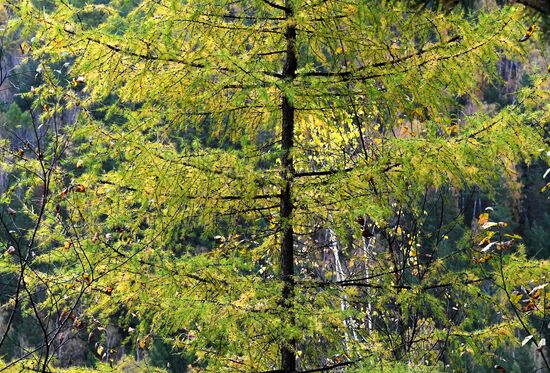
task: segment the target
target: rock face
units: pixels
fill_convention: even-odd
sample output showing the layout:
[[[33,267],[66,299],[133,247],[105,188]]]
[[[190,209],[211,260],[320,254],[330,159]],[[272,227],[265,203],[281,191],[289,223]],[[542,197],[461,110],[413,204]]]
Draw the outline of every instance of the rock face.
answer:
[[[517,0],[517,2],[534,9],[544,14],[550,14],[550,1],[546,0]]]
[[[550,355],[548,347],[545,345],[539,348],[541,352],[537,351],[539,350],[534,346],[531,347],[531,348],[534,364],[536,368],[535,371],[542,371],[546,370],[547,364],[550,360]]]
[[[10,80],[10,75],[19,63],[21,56],[19,52],[15,50],[7,50],[4,43],[4,38],[0,36],[0,106],[6,106],[10,103],[13,102],[15,94],[14,89]],[[8,174],[0,167],[0,193],[6,190]],[[0,131],[0,139],[1,141],[4,137]],[[0,28],[2,24],[2,17],[0,16]],[[0,126],[4,124],[0,122]],[[2,9],[0,9],[0,15],[1,13]]]
[[[14,70],[19,64],[22,57],[19,51],[15,50],[7,50],[3,48],[1,44],[3,40],[0,40],[0,102],[5,104],[13,102],[14,94],[14,88],[11,83],[9,79]]]
[[[88,346],[86,342],[77,335],[65,341],[61,341],[60,345],[57,350],[57,361],[56,365],[60,367],[68,367],[76,365],[83,365],[88,351]],[[63,333],[58,336],[60,340],[66,336]]]

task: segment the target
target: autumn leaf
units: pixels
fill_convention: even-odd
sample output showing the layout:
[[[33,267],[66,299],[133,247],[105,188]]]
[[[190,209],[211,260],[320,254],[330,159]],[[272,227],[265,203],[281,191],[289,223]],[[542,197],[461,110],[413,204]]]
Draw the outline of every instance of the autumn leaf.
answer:
[[[85,192],[86,189],[84,185],[80,184],[76,186],[74,190],[75,190],[75,192],[81,193]]]
[[[481,246],[489,244],[491,239],[495,234],[495,232],[493,231],[489,231],[485,237],[479,242],[480,247]]]
[[[483,225],[487,223],[489,218],[489,214],[487,213],[483,213],[479,215],[478,221],[479,225],[483,226]]]
[[[64,188],[59,195],[61,198],[65,198],[68,194],[68,189],[66,188]]]
[[[549,284],[547,283],[534,287],[529,294],[529,296],[530,298],[535,300],[539,298],[541,294],[543,289]]]
[[[82,279],[88,284],[90,284],[92,280],[91,276],[87,273],[85,273],[82,275]]]
[[[520,235],[516,234],[505,234],[504,236],[514,239],[522,240],[521,239],[523,238]]]

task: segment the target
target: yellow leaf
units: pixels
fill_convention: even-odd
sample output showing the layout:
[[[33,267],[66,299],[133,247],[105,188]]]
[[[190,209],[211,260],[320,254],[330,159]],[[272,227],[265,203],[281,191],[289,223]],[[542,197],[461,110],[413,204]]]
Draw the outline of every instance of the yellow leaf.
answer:
[[[498,329],[498,334],[502,336],[506,336],[510,334],[509,333],[506,328],[502,328]]]
[[[489,231],[485,237],[481,240],[479,244],[480,246],[489,244],[492,237],[494,236],[495,232],[493,231]]]
[[[88,284],[90,284],[92,280],[91,276],[87,273],[84,273],[82,276],[83,280]]]
[[[457,133],[458,131],[458,126],[455,124],[450,126],[445,129],[448,135],[452,135]]]
[[[487,223],[489,218],[489,214],[488,213],[484,213],[479,215],[479,219],[478,223],[481,225],[483,225]]]

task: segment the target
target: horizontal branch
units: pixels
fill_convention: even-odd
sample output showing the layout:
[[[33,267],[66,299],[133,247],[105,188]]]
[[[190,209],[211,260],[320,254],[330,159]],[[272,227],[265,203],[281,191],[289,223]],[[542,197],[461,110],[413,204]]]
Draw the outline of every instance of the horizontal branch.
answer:
[[[354,75],[361,71],[371,68],[377,68],[394,65],[412,59],[412,58],[421,56],[426,53],[458,41],[463,37],[457,35],[436,46],[426,49],[421,49],[415,53],[409,54],[400,58],[393,59],[389,61],[385,61],[379,62],[369,65],[362,66],[352,71],[332,72],[309,72],[300,75],[302,76],[329,77],[349,77]]]
[[[273,8],[281,10],[287,12],[291,10],[287,7],[276,3],[269,0],[262,0],[264,3],[272,7]]]
[[[381,285],[373,284],[369,282],[365,282],[354,280],[345,280],[341,281],[326,281],[306,283],[301,283],[308,286],[304,287],[313,287],[317,286],[324,287],[334,286],[347,287],[362,287],[378,289],[385,289],[389,288],[396,289],[405,289],[409,290],[415,288],[415,286],[409,285],[393,285],[385,286]],[[461,282],[443,283],[438,284],[426,285],[419,288],[424,291],[456,286],[457,285],[468,285],[481,282],[495,280],[490,276],[482,278],[473,280],[469,280]]]
[[[323,372],[327,372],[335,369],[344,367],[356,364],[362,360],[364,359],[359,358],[359,359],[351,361],[347,361],[321,367],[302,370],[296,371],[296,373],[306,373]],[[278,369],[280,370],[276,370],[264,371],[260,373],[284,373],[287,371],[282,370]]]
[[[293,175],[297,178],[303,177],[322,176],[328,176],[335,175],[341,173],[347,173],[353,171],[356,167],[350,167],[348,168],[340,169],[336,169],[321,171],[314,171],[298,172]],[[389,171],[393,168],[397,167],[401,165],[400,163],[392,163],[387,165],[380,171],[385,172]]]
[[[337,174],[342,173],[346,173],[351,171],[355,169],[353,168],[346,168],[344,169],[336,170],[316,171],[302,172],[298,172],[293,175],[297,178],[301,177],[320,176],[328,176]]]

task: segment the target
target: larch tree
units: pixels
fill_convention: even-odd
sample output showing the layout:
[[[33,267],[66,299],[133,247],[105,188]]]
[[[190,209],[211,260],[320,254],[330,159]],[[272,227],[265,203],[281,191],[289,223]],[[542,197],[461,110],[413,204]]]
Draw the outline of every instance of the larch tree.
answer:
[[[427,214],[421,204],[428,191],[478,185],[488,190],[514,176],[514,163],[538,157],[545,148],[540,133],[549,114],[539,98],[548,96],[544,71],[512,106],[466,115],[459,102],[476,101],[479,82],[493,78],[499,57],[526,58],[518,41],[525,30],[520,9],[513,7],[489,9],[466,15],[459,10],[441,12],[414,8],[400,1],[275,0],[232,1],[228,0],[55,1],[7,1],[17,16],[9,27],[30,37],[20,48],[40,62],[44,83],[29,93],[44,123],[67,109],[79,112],[75,120],[55,128],[56,135],[71,142],[63,148],[66,159],[51,169],[51,193],[36,239],[40,246],[25,264],[37,278],[50,285],[43,309],[55,308],[64,318],[78,311],[91,329],[110,317],[143,320],[136,348],[146,349],[156,334],[167,336],[175,347],[194,352],[194,366],[213,371],[224,369],[285,372],[322,370],[354,364],[372,357],[430,364],[445,360],[451,340],[494,337],[513,339],[518,319],[498,319],[483,333],[470,335],[471,319],[454,317],[452,300],[477,295],[481,284],[501,284],[481,265],[470,271],[455,271],[447,264],[475,254],[482,265],[490,249],[498,254],[507,247],[493,234],[484,236],[486,251],[457,249],[446,257],[427,245],[416,224]],[[444,241],[445,230],[441,223],[435,235],[438,245]],[[486,303],[498,310],[506,310],[507,303]],[[80,308],[63,308],[77,297]],[[494,229],[483,216],[478,225]],[[453,286],[462,287],[455,293],[445,291]],[[59,337],[45,330],[46,339]],[[343,267],[340,257],[351,258]]]

